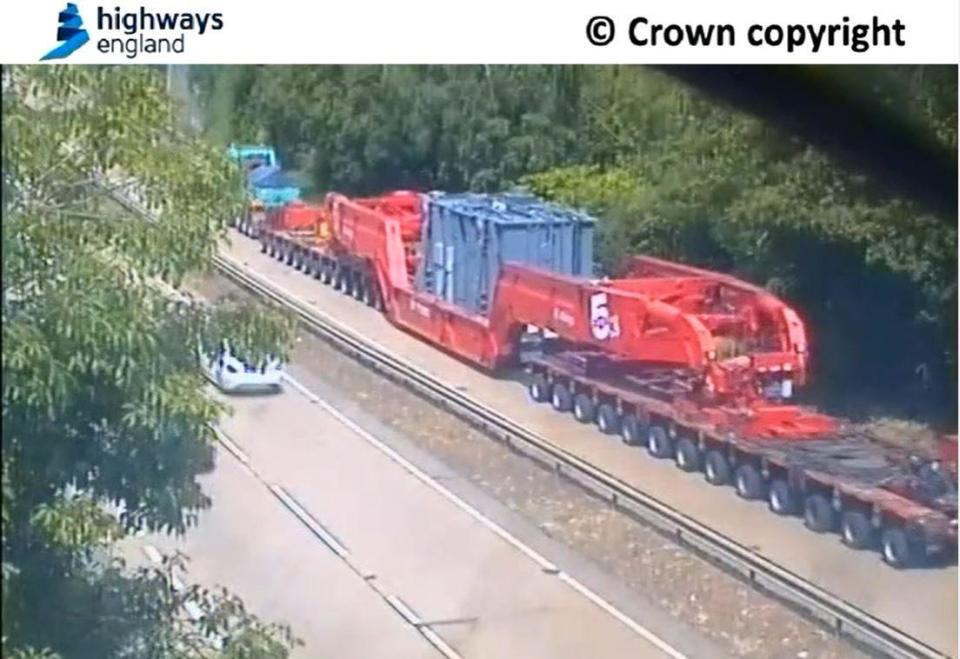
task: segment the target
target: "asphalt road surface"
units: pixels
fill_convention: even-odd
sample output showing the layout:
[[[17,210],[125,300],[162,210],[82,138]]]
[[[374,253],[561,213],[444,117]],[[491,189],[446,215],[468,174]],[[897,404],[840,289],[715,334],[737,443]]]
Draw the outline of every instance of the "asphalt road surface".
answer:
[[[835,534],[817,535],[805,530],[800,519],[783,519],[769,513],[763,503],[739,500],[730,487],[719,490],[704,483],[702,475],[682,473],[667,462],[652,460],[638,448],[628,447],[544,406],[531,404],[517,383],[493,379],[410,335],[395,329],[377,312],[260,253],[258,243],[231,232],[232,244],[222,252],[315,307],[319,312],[348,327],[382,347],[455,386],[561,447],[641,490],[656,495],[660,500],[773,560],[857,606],[950,655],[957,656],[958,574],[956,566],[904,571],[896,571],[883,564],[878,552],[855,552],[843,546]]]
[[[534,527],[527,528],[515,514],[490,504],[478,509],[442,484],[454,475],[427,457],[414,463],[392,447],[400,438],[381,439],[378,428],[368,429],[294,382],[278,395],[229,398],[234,413],[222,423],[217,469],[203,481],[214,505],[182,539],[147,537],[128,540],[127,552],[152,546],[162,552],[178,549],[190,555],[189,581],[224,585],[242,597],[249,608],[265,618],[290,624],[305,644],[299,656],[396,657],[719,657],[718,649],[661,612],[616,605],[596,584],[586,585],[573,572],[554,563],[550,546]]]

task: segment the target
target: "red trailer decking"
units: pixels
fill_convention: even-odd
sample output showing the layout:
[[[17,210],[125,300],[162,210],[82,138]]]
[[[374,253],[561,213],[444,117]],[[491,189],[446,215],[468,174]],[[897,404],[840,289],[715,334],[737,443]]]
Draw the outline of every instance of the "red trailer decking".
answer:
[[[314,208],[315,225],[268,221],[260,235],[262,250],[382,311],[392,323],[479,367],[492,370],[519,360],[526,363],[530,396],[633,444],[643,444],[653,457],[673,459],[682,470],[704,472],[707,481],[716,485],[732,483],[742,498],[765,498],[775,514],[802,514],[809,529],[818,532],[839,531],[844,542],[854,548],[878,547],[889,564],[902,567],[957,546],[956,482],[934,461],[912,464],[864,436],[851,433],[842,421],[787,402],[808,377],[808,341],[803,323],[791,308],[763,289],[725,275],[647,257],[636,257],[624,278],[595,280],[565,276],[515,263],[503,267],[487,314],[472,313],[414,286],[419,261],[424,198],[417,193],[399,192],[375,198],[353,199],[337,194],[328,195],[322,208]],[[523,347],[536,335],[542,354],[530,356]]]

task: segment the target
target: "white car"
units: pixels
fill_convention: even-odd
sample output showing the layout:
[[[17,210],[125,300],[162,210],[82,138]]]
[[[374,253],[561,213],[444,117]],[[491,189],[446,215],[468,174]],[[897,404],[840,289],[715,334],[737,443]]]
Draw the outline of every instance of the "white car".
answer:
[[[282,388],[283,370],[281,362],[276,359],[269,359],[259,365],[251,365],[234,354],[225,340],[216,354],[211,355],[200,352],[201,367],[206,377],[222,391],[226,393],[249,393],[278,391]]]

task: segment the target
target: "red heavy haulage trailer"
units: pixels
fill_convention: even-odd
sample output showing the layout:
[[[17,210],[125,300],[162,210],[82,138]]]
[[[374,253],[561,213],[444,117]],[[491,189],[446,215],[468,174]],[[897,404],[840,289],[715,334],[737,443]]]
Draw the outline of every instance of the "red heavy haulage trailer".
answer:
[[[767,500],[770,510],[779,515],[800,514],[809,529],[821,533],[837,530],[845,544],[855,549],[878,548],[887,562],[896,567],[912,566],[930,556],[955,553],[957,541],[956,441],[941,459],[905,455],[851,430],[842,421],[787,402],[808,377],[808,344],[803,323],[792,309],[765,290],[726,275],[647,257],[637,257],[628,265],[626,277],[614,279],[571,276],[514,262],[500,266],[491,295],[480,310],[451,302],[416,280],[424,259],[431,197],[411,192],[357,200],[331,192],[321,204],[292,204],[266,218],[258,234],[263,251],[382,311],[392,323],[481,368],[491,370],[521,361],[527,368],[529,396],[632,445],[643,444],[654,458],[673,459],[681,470],[702,472],[712,485],[732,484],[741,498]]]

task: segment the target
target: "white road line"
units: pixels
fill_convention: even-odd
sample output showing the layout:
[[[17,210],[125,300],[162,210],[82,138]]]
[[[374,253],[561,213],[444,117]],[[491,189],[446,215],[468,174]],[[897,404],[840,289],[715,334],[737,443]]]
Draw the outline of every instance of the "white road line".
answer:
[[[249,466],[249,458],[243,450],[238,446],[221,430],[217,427],[213,425],[213,430],[221,444],[229,451],[233,454],[235,458],[243,464]]]
[[[432,629],[424,624],[422,620],[405,602],[395,595],[389,595],[384,598],[390,606],[396,610],[409,624],[415,628],[442,654],[449,659],[461,659],[461,655],[454,649],[438,634]]]
[[[348,553],[345,547],[340,543],[307,511],[294,499],[289,495],[283,487],[277,484],[269,484],[269,489],[293,514],[341,559],[347,558]]]
[[[571,576],[561,571],[551,562],[431,477],[383,442],[364,429],[331,405],[312,392],[288,373],[283,376],[291,385],[312,402],[322,407],[325,411],[398,464],[419,480],[475,519],[482,525],[541,566],[546,571],[556,574],[566,583],[599,607],[673,659],[686,659],[685,655],[674,648]]]
[[[438,651],[448,659],[461,659],[463,658],[432,629],[424,624],[414,615],[412,620],[406,613],[412,613],[408,607],[403,609],[402,601],[398,596],[387,593],[374,572],[366,569],[356,561],[342,545],[305,509],[279,484],[268,484],[250,464],[241,460],[245,454],[221,429],[214,427],[218,439],[253,477],[270,491],[283,505],[290,512],[333,552],[379,596]],[[187,608],[188,614],[196,620],[203,615],[202,610]],[[399,601],[401,607],[396,606]]]
[[[152,562],[156,564],[162,564],[162,556],[158,549],[152,545],[148,544],[144,544],[141,549],[142,553]]]

